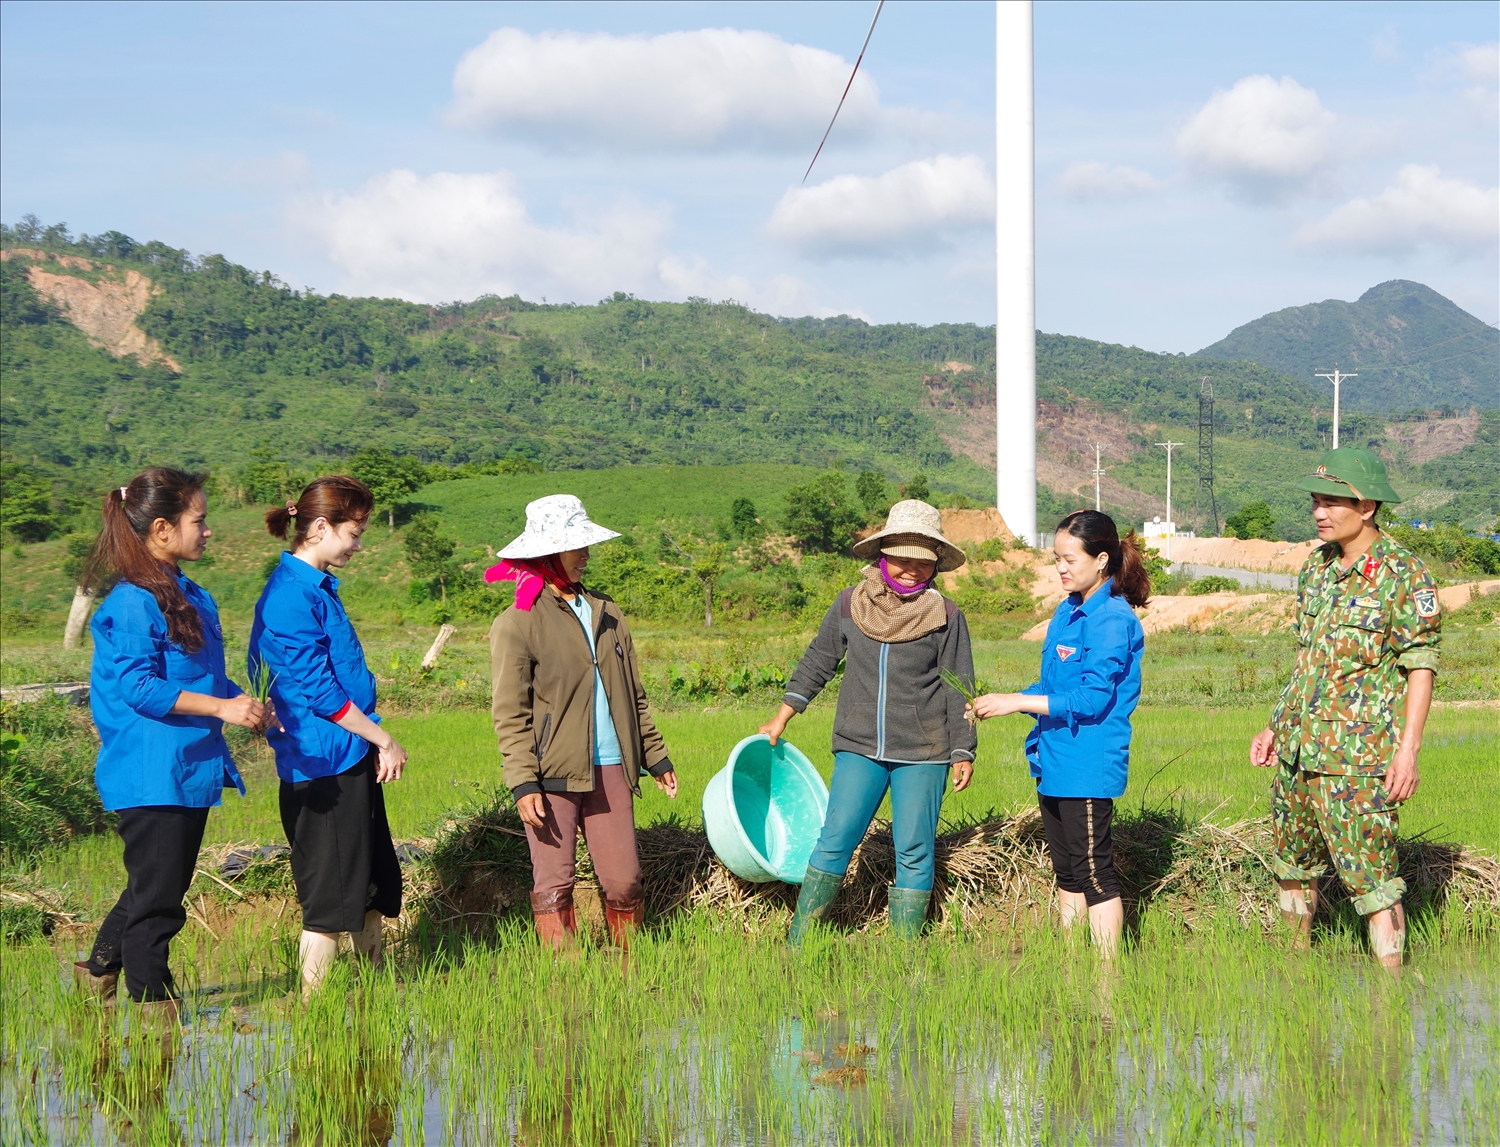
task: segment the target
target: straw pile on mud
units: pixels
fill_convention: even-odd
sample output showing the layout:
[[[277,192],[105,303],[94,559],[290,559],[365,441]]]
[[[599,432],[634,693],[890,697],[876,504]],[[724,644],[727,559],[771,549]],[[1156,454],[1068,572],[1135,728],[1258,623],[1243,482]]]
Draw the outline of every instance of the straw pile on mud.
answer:
[[[1272,831],[1268,818],[1225,824],[1187,821],[1173,812],[1145,810],[1116,817],[1114,832],[1116,864],[1129,914],[1165,908],[1189,930],[1229,911],[1243,924],[1276,925],[1276,883],[1271,871]],[[1015,817],[960,826],[938,837],[934,928],[1012,930],[1046,914],[1053,900],[1053,877],[1039,814],[1032,809]],[[466,820],[448,824],[416,879],[417,910],[434,923],[482,928],[484,919],[527,906],[531,869],[522,827],[512,805],[500,803]],[[798,889],[781,883],[754,884],[736,877],[719,862],[700,826],[668,822],[640,830],[639,839],[649,918],[663,919],[682,912],[708,910],[740,917],[747,928],[785,926]],[[1477,933],[1491,931],[1500,921],[1500,861],[1464,846],[1415,838],[1400,841],[1401,874],[1408,884],[1406,903],[1414,914],[1441,913],[1446,928]],[[833,917],[840,926],[858,930],[884,926],[887,888],[895,876],[895,858],[890,824],[877,821],[855,854]],[[1320,912],[1348,912],[1347,900],[1337,881],[1327,879]],[[578,859],[580,882],[593,880],[586,852],[580,844]]]

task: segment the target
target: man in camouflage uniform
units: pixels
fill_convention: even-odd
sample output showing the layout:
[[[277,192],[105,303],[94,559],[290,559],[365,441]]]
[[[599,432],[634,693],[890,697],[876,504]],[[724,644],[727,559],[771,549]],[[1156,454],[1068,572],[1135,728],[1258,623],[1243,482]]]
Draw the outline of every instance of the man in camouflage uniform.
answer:
[[[1380,461],[1367,451],[1343,447],[1325,454],[1315,472],[1297,484],[1312,495],[1312,512],[1322,546],[1311,554],[1300,571],[1296,623],[1298,650],[1296,667],[1267,727],[1252,740],[1249,759],[1257,767],[1276,766],[1272,799],[1281,912],[1305,944],[1317,905],[1317,879],[1327,873],[1330,856],[1358,912],[1367,917],[1372,954],[1387,968],[1400,969],[1406,929],[1395,843],[1398,808],[1418,787],[1417,759],[1439,659],[1440,609],[1435,584],[1422,562],[1377,528],[1374,519],[1380,504],[1399,502]]]

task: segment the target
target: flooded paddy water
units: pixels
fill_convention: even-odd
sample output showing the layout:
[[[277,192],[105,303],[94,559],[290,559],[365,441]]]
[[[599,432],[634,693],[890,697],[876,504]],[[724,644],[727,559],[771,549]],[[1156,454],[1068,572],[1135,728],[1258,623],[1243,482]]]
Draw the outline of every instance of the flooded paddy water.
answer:
[[[1346,933],[1328,931],[1309,953],[1228,922],[1192,934],[1158,917],[1111,969],[1087,948],[1042,927],[1017,936],[937,936],[906,945],[882,935],[816,934],[800,954],[727,920],[694,915],[643,937],[629,956],[588,946],[574,959],[554,962],[511,920],[486,940],[402,946],[384,970],[360,975],[345,964],[309,1007],[293,1001],[280,924],[241,930],[214,945],[216,981],[189,985],[186,1029],[179,1039],[153,1031],[128,1004],[106,1009],[78,995],[64,974],[69,952],[41,943],[7,950],[0,1072],[0,1139],[7,1143],[917,1144],[1230,1142],[1235,1143],[1492,1143],[1500,1140],[1500,955],[1493,941],[1419,941],[1399,981],[1379,972]]]

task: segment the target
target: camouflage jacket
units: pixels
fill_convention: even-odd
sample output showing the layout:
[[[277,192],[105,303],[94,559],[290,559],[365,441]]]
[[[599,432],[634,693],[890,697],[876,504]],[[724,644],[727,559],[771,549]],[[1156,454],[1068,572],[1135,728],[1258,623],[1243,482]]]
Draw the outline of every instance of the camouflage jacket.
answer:
[[[1279,758],[1309,772],[1343,775],[1383,775],[1393,759],[1404,721],[1405,673],[1412,669],[1438,670],[1441,612],[1434,581],[1421,561],[1382,532],[1367,554],[1344,571],[1336,543],[1314,550],[1300,570],[1296,619],[1298,646],[1296,667],[1270,719]]]

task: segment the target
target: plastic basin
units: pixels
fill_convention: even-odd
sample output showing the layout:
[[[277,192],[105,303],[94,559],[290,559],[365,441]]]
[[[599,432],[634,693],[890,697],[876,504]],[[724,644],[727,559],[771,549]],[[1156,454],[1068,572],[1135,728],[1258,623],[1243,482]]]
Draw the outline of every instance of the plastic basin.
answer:
[[[752,882],[781,881],[798,885],[804,880],[808,862],[827,814],[828,787],[810,760],[784,737],[773,747],[765,734],[755,734],[737,743],[724,766],[710,781],[703,795],[703,819],[710,843],[721,862],[739,877]]]

